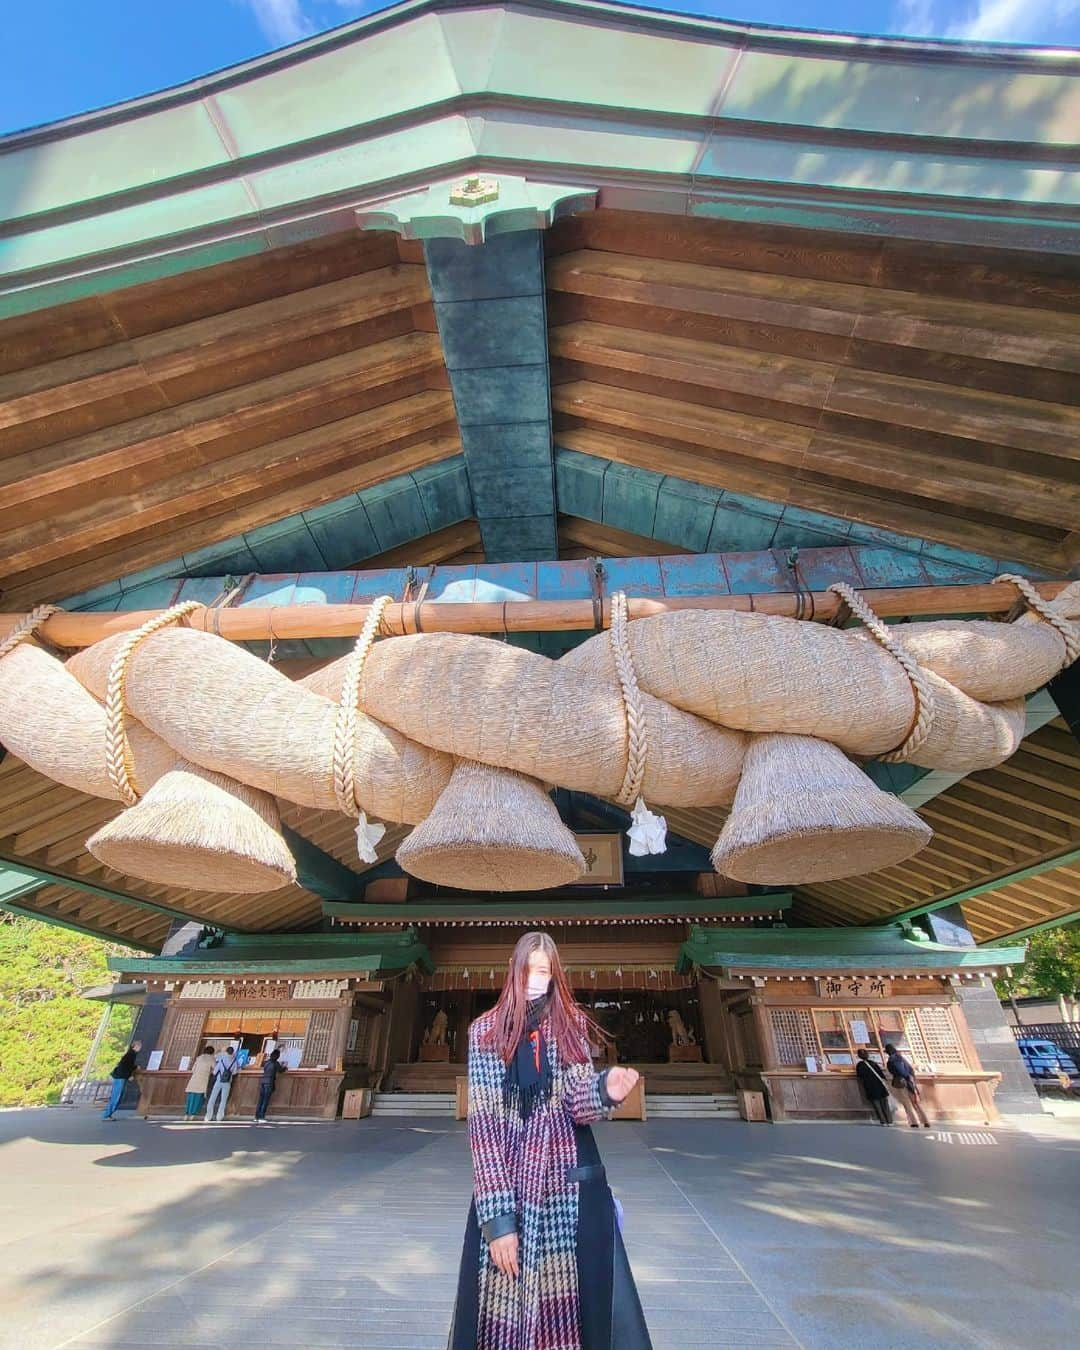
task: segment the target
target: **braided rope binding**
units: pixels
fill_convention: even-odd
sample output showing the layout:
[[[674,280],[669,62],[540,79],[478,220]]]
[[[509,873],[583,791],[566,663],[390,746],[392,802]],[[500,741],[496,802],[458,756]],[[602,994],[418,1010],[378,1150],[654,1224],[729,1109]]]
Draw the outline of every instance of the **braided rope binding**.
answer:
[[[38,606],[12,628],[9,634],[0,644],[0,660],[17,647],[33,637],[38,627],[55,613],[63,612],[59,606],[43,604]]]
[[[106,724],[105,739],[106,765],[110,781],[121,799],[128,807],[136,804],[142,794],[134,778],[134,762],[126,731],[126,681],[128,666],[133,652],[144,640],[165,627],[187,618],[188,614],[203,607],[198,601],[187,601],[176,605],[153,618],[129,634],[113,658],[107,675],[105,704]]]
[[[355,742],[357,723],[359,685],[365,662],[380,628],[386,607],[392,600],[392,596],[384,595],[375,600],[369,610],[343,676],[340,699],[335,720],[332,771],[334,793],[339,810],[344,814],[356,818],[361,815],[361,809],[356,797],[355,776]]]
[[[935,712],[935,703],[933,691],[920,665],[875,613],[866,601],[847,583],[839,582],[829,586],[828,591],[837,594],[848,606],[854,616],[858,618],[874,638],[900,665],[911,683],[916,705],[916,716],[910,731],[902,743],[891,752],[877,756],[882,762],[902,762],[911,758],[924,744],[932,729]]]
[[[625,592],[620,591],[612,594],[610,634],[611,645],[625,707],[628,738],[628,757],[623,782],[615,800],[623,806],[632,807],[641,795],[648,748],[645,712],[628,640],[628,604]]]
[[[1066,653],[1066,666],[1070,665],[1080,657],[1080,626],[1066,618],[1055,610],[1053,605],[1044,600],[1032,584],[1024,577],[1014,574],[1000,574],[994,578],[994,583],[1010,583],[1014,585],[1028,608],[1040,618],[1056,629],[1064,641]]]

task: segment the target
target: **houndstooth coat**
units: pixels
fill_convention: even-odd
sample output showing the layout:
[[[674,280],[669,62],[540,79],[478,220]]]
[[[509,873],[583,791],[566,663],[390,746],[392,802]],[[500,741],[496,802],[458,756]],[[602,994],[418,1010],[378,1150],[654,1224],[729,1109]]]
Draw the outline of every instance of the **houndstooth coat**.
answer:
[[[606,1072],[595,1073],[589,1061],[567,1065],[560,1062],[548,1018],[540,1026],[552,1074],[552,1099],[536,1104],[527,1121],[503,1103],[505,1065],[498,1053],[478,1043],[494,1021],[487,1013],[470,1027],[468,1078],[469,1098],[468,1123],[474,1173],[474,1199],[469,1218],[451,1346],[455,1350],[584,1350],[579,1282],[584,1269],[591,1288],[607,1281],[602,1297],[612,1304],[612,1250],[630,1282],[630,1297],[645,1338],[626,1347],[649,1344],[620,1238],[614,1226],[613,1202],[590,1131],[581,1127],[603,1118],[616,1105],[605,1091]],[[519,1278],[501,1273],[488,1256],[488,1242],[515,1230],[519,1237]],[[578,1241],[584,1231],[590,1235],[589,1248],[609,1248],[607,1264],[593,1279],[593,1266],[583,1266]],[[568,1179],[567,1172],[578,1167],[580,1142],[586,1145],[589,1183]],[[579,1203],[590,1208],[590,1221],[579,1230]],[[612,1336],[605,1330],[600,1338],[606,1350]],[[589,1260],[603,1261],[591,1250]]]

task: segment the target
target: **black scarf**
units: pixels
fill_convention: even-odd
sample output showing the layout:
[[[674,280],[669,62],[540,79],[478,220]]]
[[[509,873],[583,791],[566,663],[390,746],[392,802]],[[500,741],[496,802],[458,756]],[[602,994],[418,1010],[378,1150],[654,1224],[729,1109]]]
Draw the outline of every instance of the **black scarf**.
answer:
[[[514,1055],[506,1066],[503,1087],[503,1103],[507,1110],[516,1110],[523,1120],[528,1120],[536,1103],[550,1101],[552,1090],[552,1078],[546,1045],[539,1026],[548,1012],[549,995],[527,1002],[524,1030]]]

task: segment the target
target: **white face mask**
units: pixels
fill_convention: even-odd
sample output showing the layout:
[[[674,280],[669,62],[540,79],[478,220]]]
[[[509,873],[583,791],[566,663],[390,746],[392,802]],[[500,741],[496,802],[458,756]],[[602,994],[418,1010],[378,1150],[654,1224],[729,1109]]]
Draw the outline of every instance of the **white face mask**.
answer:
[[[539,975],[530,970],[527,981],[527,999],[532,1000],[542,997],[547,993],[551,978],[547,975]]]

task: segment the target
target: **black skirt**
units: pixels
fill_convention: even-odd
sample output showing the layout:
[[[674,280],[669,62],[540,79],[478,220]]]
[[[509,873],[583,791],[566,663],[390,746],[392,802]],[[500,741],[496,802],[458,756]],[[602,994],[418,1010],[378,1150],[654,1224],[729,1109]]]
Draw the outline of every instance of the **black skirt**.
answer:
[[[578,1168],[590,1168],[588,1176],[579,1182],[579,1211],[576,1249],[582,1350],[653,1350],[627,1255],[615,1217],[614,1201],[590,1126],[575,1126]],[[477,1350],[479,1267],[482,1239],[473,1202],[467,1217],[455,1307],[447,1350]]]

